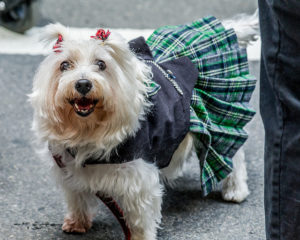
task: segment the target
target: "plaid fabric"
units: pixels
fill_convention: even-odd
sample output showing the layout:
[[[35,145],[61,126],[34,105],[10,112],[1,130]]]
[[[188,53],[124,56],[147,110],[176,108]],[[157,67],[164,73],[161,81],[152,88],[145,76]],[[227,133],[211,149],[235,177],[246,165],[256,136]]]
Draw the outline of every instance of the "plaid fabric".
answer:
[[[220,21],[213,17],[208,17],[193,22],[187,25],[171,26],[166,26],[158,29],[149,37],[147,41],[156,62],[160,63],[181,57],[186,55],[197,67],[199,71],[199,77],[194,89],[191,101],[190,116],[190,131],[193,132],[199,142],[198,147],[196,151],[200,161],[201,173],[201,182],[203,194],[206,195],[216,189],[218,182],[226,177],[232,170],[232,158],[237,151],[247,139],[247,134],[243,128],[253,117],[255,112],[249,108],[248,104],[256,83],[256,79],[249,74],[246,50],[239,48],[236,35],[233,29],[225,30]]]

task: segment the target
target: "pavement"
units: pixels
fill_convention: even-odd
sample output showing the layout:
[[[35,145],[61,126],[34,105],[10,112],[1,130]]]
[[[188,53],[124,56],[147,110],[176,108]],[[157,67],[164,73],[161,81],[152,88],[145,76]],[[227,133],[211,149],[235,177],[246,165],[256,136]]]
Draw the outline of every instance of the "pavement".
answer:
[[[123,239],[122,230],[110,212],[99,202],[99,211],[91,230],[86,235],[74,235],[66,234],[61,231],[61,226],[66,208],[61,192],[56,186],[49,170],[50,163],[40,160],[34,151],[32,142],[33,138],[30,128],[32,119],[32,109],[28,103],[26,94],[30,93],[32,85],[32,78],[37,67],[44,57],[40,55],[18,54],[5,54],[0,44],[0,94],[1,98],[0,119],[0,240],[14,239],[27,240],[51,240],[55,239],[68,240],[116,240]],[[245,202],[238,204],[224,202],[217,191],[204,198],[200,196],[199,169],[197,162],[193,161],[188,167],[185,176],[178,181],[178,185],[173,189],[166,188],[162,211],[163,217],[161,227],[158,232],[158,240],[265,240],[264,225],[263,188],[263,156],[264,134],[261,120],[258,109],[259,101],[259,85],[257,85],[251,103],[257,114],[247,127],[249,138],[245,145],[246,159],[249,178],[248,182],[251,193]],[[222,19],[244,10],[249,13],[253,12],[256,6],[255,1],[237,1],[226,0],[223,7],[218,4],[219,0],[203,1],[197,5],[198,0],[190,0],[186,1],[174,0],[174,7],[167,6],[166,1],[143,1],[139,0],[115,1],[103,1],[91,0],[89,6],[84,6],[85,1],[57,1],[50,0],[43,2],[41,10],[43,14],[40,25],[50,21],[59,21],[71,26],[82,27],[94,27],[95,22],[100,23],[107,27],[122,28],[151,29],[163,24],[174,24],[185,22],[201,16],[208,15],[207,10]],[[259,61],[253,59],[250,63],[250,71],[259,79]],[[92,11],[97,4],[99,11]]]
[[[94,27],[129,28],[156,28],[164,25],[181,24],[209,15],[214,15],[220,19],[229,18],[236,14],[245,13],[250,14],[254,13],[257,8],[257,0],[183,0],[125,0],[91,0],[87,1],[83,0],[66,0],[62,1],[52,0],[44,0],[42,3],[42,11],[43,19],[42,24],[46,23],[48,20],[57,22],[74,27]]]

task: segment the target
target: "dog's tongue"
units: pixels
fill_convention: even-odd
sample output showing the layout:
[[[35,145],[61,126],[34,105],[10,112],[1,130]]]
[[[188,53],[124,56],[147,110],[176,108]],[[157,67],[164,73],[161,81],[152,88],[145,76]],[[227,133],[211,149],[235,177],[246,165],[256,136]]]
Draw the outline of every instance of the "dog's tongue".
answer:
[[[93,101],[91,99],[85,98],[79,98],[81,99],[76,99],[75,102],[80,110],[88,110],[93,107]]]

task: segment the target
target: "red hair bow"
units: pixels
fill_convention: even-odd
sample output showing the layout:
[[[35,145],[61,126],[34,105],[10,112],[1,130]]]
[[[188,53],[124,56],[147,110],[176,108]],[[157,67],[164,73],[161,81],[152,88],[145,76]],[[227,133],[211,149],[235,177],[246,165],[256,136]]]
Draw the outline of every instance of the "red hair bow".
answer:
[[[54,52],[58,53],[63,52],[59,49],[61,48],[61,43],[63,40],[63,38],[61,34],[58,34],[58,38],[54,46],[53,47]]]
[[[104,29],[99,29],[96,34],[95,36],[91,36],[91,38],[103,40],[101,41],[104,41],[108,38],[111,33],[108,29],[106,33]]]

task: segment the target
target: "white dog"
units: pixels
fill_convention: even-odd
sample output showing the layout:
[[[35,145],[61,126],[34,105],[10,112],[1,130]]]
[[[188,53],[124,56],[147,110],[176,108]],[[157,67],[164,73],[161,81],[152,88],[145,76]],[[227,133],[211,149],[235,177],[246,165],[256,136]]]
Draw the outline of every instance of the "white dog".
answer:
[[[132,235],[132,239],[145,240],[151,240],[156,239],[156,232],[161,220],[161,209],[163,190],[163,182],[169,182],[182,175],[182,169],[185,162],[194,150],[194,142],[192,133],[187,133],[174,153],[171,161],[167,167],[160,169],[154,164],[141,158],[129,160],[123,163],[97,164],[82,166],[89,158],[100,158],[108,162],[115,149],[129,137],[135,136],[147,114],[151,111],[151,103],[147,97],[147,90],[152,77],[152,69],[132,52],[123,38],[114,32],[110,34],[104,32],[92,39],[80,36],[76,36],[65,27],[59,24],[47,26],[44,39],[50,42],[57,40],[54,50],[41,64],[34,78],[33,91],[29,98],[34,110],[33,129],[38,139],[50,147],[45,152],[45,156],[50,159],[55,158],[57,163],[53,167],[58,182],[64,189],[68,210],[62,229],[66,232],[85,232],[91,227],[97,201],[95,194],[100,193],[113,198],[119,205],[124,213],[124,217]],[[233,171],[223,182],[222,195],[225,200],[237,202],[243,201],[249,193],[246,181],[247,175],[244,159],[244,154],[241,149],[233,159]],[[245,45],[250,41],[257,32],[257,21],[254,23],[247,20],[241,21],[228,21],[223,24],[234,27],[241,43]]]

